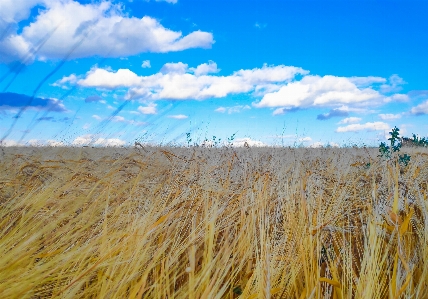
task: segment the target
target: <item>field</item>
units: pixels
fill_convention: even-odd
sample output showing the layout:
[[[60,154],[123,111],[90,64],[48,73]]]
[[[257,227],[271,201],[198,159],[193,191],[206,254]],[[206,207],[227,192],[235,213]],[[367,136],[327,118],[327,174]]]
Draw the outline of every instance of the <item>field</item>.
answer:
[[[412,158],[407,166],[378,158],[378,148],[203,148],[199,147],[177,148],[148,147],[128,148],[78,148],[6,147],[0,150],[0,298],[314,298],[428,298],[428,149],[403,148]]]

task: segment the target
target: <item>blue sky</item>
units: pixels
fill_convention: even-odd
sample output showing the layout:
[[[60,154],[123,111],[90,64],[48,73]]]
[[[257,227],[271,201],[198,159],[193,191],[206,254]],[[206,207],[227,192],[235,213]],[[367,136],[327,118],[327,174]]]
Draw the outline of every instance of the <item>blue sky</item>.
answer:
[[[306,146],[363,144],[376,146],[387,137],[389,131],[396,125],[404,136],[415,134],[426,137],[428,129],[428,23],[425,19],[428,12],[428,1],[290,1],[156,0],[109,1],[32,0],[0,0],[0,137],[4,145],[120,145],[133,144],[135,140],[155,144],[185,144],[187,132],[199,144],[214,137],[225,140],[235,134],[235,144],[272,145],[302,145]]]

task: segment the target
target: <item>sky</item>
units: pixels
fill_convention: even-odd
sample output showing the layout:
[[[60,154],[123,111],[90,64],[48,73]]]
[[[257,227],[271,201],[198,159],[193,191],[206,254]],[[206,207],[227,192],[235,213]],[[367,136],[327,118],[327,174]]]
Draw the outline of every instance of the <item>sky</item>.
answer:
[[[124,146],[136,143],[157,145],[222,144],[230,142],[237,146],[247,143],[251,146],[303,146],[307,147],[363,145],[376,146],[385,141],[392,128],[399,127],[401,136],[428,136],[428,1],[360,0],[341,1],[277,0],[124,0],[120,1],[26,0],[0,0],[0,143],[5,146],[21,145]]]

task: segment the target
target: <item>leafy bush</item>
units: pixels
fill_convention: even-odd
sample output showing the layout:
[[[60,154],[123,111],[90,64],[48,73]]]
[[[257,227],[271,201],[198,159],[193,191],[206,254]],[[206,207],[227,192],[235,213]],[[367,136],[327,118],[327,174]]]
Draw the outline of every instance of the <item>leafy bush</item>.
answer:
[[[401,151],[400,150],[402,146],[402,140],[404,139],[399,137],[399,129],[395,126],[389,134],[392,136],[387,140],[391,141],[389,147],[386,143],[382,142],[379,147],[379,151],[380,153],[379,157],[386,159],[389,161],[397,161],[398,158],[398,163],[402,165],[407,166],[410,160],[411,156],[410,156],[406,154],[396,154]],[[414,137],[417,137],[414,135],[413,133]]]

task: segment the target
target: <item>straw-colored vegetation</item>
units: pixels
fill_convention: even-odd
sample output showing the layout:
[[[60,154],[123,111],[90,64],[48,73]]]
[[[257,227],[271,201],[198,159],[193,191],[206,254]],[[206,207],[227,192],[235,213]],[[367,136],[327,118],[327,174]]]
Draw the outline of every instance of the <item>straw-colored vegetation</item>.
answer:
[[[0,155],[0,298],[278,298],[428,298],[428,155],[426,149],[405,149],[412,157],[407,166],[378,158],[378,149],[230,148],[162,148],[130,149],[2,148]]]

